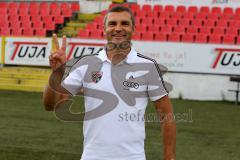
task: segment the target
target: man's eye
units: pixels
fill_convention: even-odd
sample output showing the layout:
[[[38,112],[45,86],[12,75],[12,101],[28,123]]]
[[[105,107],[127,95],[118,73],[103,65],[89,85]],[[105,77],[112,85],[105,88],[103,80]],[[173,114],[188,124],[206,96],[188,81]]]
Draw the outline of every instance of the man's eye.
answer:
[[[127,26],[130,24],[127,22],[123,22],[122,25]]]
[[[113,21],[111,24],[111,22],[107,25],[112,26],[116,25],[115,24]]]

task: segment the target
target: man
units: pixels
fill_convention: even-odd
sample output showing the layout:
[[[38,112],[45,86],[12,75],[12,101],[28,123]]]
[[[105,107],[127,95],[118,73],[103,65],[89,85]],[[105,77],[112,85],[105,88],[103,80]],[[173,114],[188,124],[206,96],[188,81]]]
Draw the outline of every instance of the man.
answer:
[[[43,96],[43,100],[46,110],[56,110],[64,100],[68,99],[73,95],[77,95],[82,88],[84,89],[85,113],[83,128],[84,136],[84,144],[83,153],[81,159],[84,160],[146,160],[145,156],[144,147],[145,132],[144,115],[147,104],[149,99],[154,102],[158,114],[161,119],[161,124],[163,136],[164,152],[164,160],[175,160],[176,130],[172,106],[162,80],[159,68],[153,59],[144,56],[136,52],[131,45],[131,38],[135,31],[135,25],[134,18],[131,11],[127,8],[120,6],[116,6],[109,10],[104,19],[104,31],[107,41],[105,49],[94,55],[84,57],[74,63],[68,76],[58,76],[63,79],[60,85],[52,86],[48,85]],[[63,43],[61,49],[58,45],[56,34],[53,38],[56,45],[56,51],[49,56],[50,65],[54,73],[65,64],[66,60],[65,52],[66,48],[66,36],[63,37]],[[61,92],[59,88],[65,88],[67,92]]]

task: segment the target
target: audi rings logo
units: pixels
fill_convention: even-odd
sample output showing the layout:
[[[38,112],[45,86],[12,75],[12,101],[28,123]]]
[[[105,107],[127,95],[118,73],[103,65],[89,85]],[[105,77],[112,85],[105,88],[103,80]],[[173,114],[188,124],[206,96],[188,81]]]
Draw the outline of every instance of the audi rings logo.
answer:
[[[124,81],[123,84],[125,87],[138,89],[139,88],[139,84],[135,82]]]

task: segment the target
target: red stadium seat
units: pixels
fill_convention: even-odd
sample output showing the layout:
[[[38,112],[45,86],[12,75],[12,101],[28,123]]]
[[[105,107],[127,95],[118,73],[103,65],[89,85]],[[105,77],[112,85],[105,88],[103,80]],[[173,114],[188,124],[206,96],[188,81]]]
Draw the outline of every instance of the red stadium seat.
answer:
[[[33,28],[35,29],[39,28],[43,28],[43,22],[39,21],[35,21],[35,23],[33,20]]]
[[[222,13],[222,11],[220,7],[212,7],[211,9],[211,13],[220,14]]]
[[[19,20],[19,16],[17,15],[10,15],[9,17],[9,21],[12,22],[20,21]]]
[[[221,14],[214,13],[210,13],[207,15],[207,19],[218,20],[218,19],[220,15]]]
[[[233,8],[229,7],[227,7],[223,9],[223,13],[226,14],[234,14]]]
[[[24,21],[30,21],[30,16],[28,15],[23,15],[19,17],[20,21],[24,22],[22,21],[26,22]]]
[[[197,34],[195,38],[195,42],[198,43],[207,43],[208,39],[208,36],[205,34]]]
[[[219,27],[227,27],[228,23],[228,21],[226,20],[220,20],[216,21],[216,26]]]
[[[11,2],[8,4],[8,8],[11,9],[15,8],[16,10],[18,7],[18,3],[16,2]]]
[[[63,24],[64,22],[64,17],[60,15],[61,16],[55,16],[54,18],[54,22],[57,24]]]
[[[0,8],[7,8],[8,4],[9,3],[2,1],[4,2],[0,2]]]
[[[150,12],[152,10],[151,5],[146,4],[142,6],[142,11],[146,12]]]
[[[167,34],[163,33],[159,33],[161,32],[155,34],[155,40],[158,41],[167,41]]]
[[[218,34],[214,34],[210,36],[209,37],[209,43],[214,43],[218,44],[222,43],[222,36]]]
[[[168,40],[168,41],[177,42],[181,41],[180,34],[175,33],[171,33],[170,35],[169,33]]]
[[[194,26],[199,27],[203,26],[203,20],[199,19],[196,19],[192,20],[192,21],[191,25]]]
[[[225,35],[223,38],[223,44],[235,44],[235,36],[233,35]]]
[[[0,15],[7,15],[8,13],[8,12],[7,8],[0,8]]]
[[[50,10],[60,9],[59,8],[59,6],[57,2],[51,2],[49,6]]]
[[[21,25],[19,21],[12,21],[14,22],[10,22],[10,27],[13,28],[20,28]]]
[[[206,34],[210,35],[212,31],[212,28],[210,27],[200,27],[199,30],[200,34]]]
[[[44,28],[48,31],[54,31],[55,29],[55,22],[51,22],[53,23],[45,23],[44,25],[45,27]]]
[[[203,13],[209,13],[210,12],[210,8],[207,6],[202,6],[201,8],[200,6],[200,11],[198,12]]]
[[[194,19],[194,13],[190,12],[185,12],[187,13],[183,13],[182,17],[184,18],[182,19],[190,19],[190,20]]]
[[[194,34],[186,33],[187,34],[183,34],[182,37],[182,42],[191,42],[189,43],[194,42],[194,37],[195,35]]]
[[[191,26],[187,27],[187,33],[194,34],[198,34],[199,32],[199,27],[195,26]]]
[[[173,13],[175,10],[174,6],[172,5],[166,5],[164,9],[165,12]]]
[[[147,25],[145,24],[140,25],[136,26],[136,31],[139,32],[143,32],[147,31]]]
[[[72,12],[70,8],[68,9],[61,9],[61,15],[65,17],[70,18],[72,16]]]
[[[35,23],[40,22],[42,21],[42,17],[39,15],[35,16],[31,16],[31,20],[33,23],[37,22]]]
[[[240,36],[238,36],[237,39],[237,44],[240,44]]]
[[[61,4],[60,2],[60,9],[63,10],[67,9],[71,9],[69,5],[70,4],[66,2],[62,2]]]
[[[153,18],[143,18],[142,20],[142,24],[152,25],[154,20]]]
[[[140,11],[140,5],[136,3],[132,3],[134,4],[130,4],[130,9],[135,12],[136,11]]]
[[[159,25],[150,25],[149,27],[148,25],[148,30],[149,32],[153,32],[156,33],[160,31],[160,29]]]
[[[16,36],[22,36],[22,29],[20,28],[12,28],[11,31],[11,35]]]
[[[75,2],[71,3],[71,10],[74,12],[79,12],[80,10],[80,6],[78,2]]]
[[[31,28],[32,26],[32,25],[31,21],[23,21],[21,22],[21,26],[24,30],[24,28]]]
[[[135,32],[133,35],[132,39],[135,40],[141,40],[141,33],[139,32]]]
[[[183,34],[185,33],[185,27],[183,26],[175,26],[173,29],[173,31],[174,33]]]
[[[136,25],[141,25],[141,20],[142,22],[141,18],[137,17],[135,19],[135,25],[138,26]],[[96,21],[95,20],[95,22],[96,22]],[[99,23],[100,23],[100,22],[99,21]],[[101,23],[102,23],[102,22],[101,21]]]
[[[103,38],[103,34],[102,31],[97,31],[99,30],[95,31],[90,31],[90,37],[96,39],[102,39]]]
[[[47,16],[42,16],[42,22],[45,23],[51,23],[53,20],[53,16],[49,15]]]
[[[164,19],[169,19],[170,18],[170,14],[167,12],[160,12],[159,17],[159,18]]]
[[[93,23],[95,22],[91,23],[88,23],[85,29],[89,30],[89,31],[93,30],[97,30],[98,28],[98,23]]]
[[[161,33],[169,34],[172,33],[172,27],[170,26],[161,26],[160,29]]]
[[[213,30],[213,34],[215,34],[224,35],[225,33],[225,28],[223,27],[214,27]]]
[[[230,27],[232,28],[227,28],[226,31],[226,35],[230,35],[237,36],[238,34],[238,28],[236,27]]]
[[[146,16],[146,12],[138,11],[136,11],[136,15],[134,16],[141,18],[145,18]]]
[[[183,19],[179,21],[179,25],[182,26],[188,27],[190,24],[190,20],[188,19]]]
[[[28,16],[29,15],[28,8],[24,9],[19,9],[19,15],[22,16]]]
[[[169,18],[171,19],[167,19],[166,22],[167,25],[173,26],[177,25],[178,21],[177,19]]]
[[[207,18],[207,13],[203,12],[199,12],[201,13],[197,13],[195,16],[196,19],[203,20]]]
[[[161,12],[163,11],[163,6],[161,5],[154,5],[153,8],[154,11]]]
[[[19,9],[24,9],[28,10],[29,6],[29,3],[24,2],[20,2],[22,3],[19,3]]]
[[[178,20],[182,19],[182,13],[180,12],[173,12],[170,16],[170,17],[176,19],[180,19]]]
[[[158,18],[154,18],[154,24],[160,26],[166,25],[166,20],[164,19]]]
[[[196,14],[194,13],[198,13],[198,8],[195,6],[189,6],[188,9],[187,13],[188,12],[190,12]]]
[[[35,29],[35,35],[38,36],[45,37],[46,35],[46,29],[44,28],[39,28]]]
[[[219,18],[221,19],[219,20],[231,20],[233,16],[233,14],[228,14],[222,13],[224,14],[221,14]]]
[[[208,19],[204,21],[203,26],[208,27],[215,27],[216,23],[216,21],[212,19]]]
[[[50,14],[55,17],[56,16],[60,16],[61,15],[61,11],[60,8],[57,8],[53,10],[50,9]]]
[[[142,40],[151,41],[154,39],[154,35],[153,32],[143,32],[142,35]]]
[[[23,31],[22,35],[25,36],[33,36],[34,34],[34,32],[32,28],[24,28]]]
[[[11,32],[10,28],[1,28],[1,36],[8,36],[12,33]]]
[[[152,18],[158,18],[159,16],[159,12],[157,11],[149,11],[151,12],[147,12],[146,15],[147,17]]]
[[[234,27],[238,28],[239,27],[240,29],[240,20],[230,20],[229,23],[229,27]]]
[[[235,15],[240,15],[240,8],[236,8],[235,13]]]
[[[185,13],[186,11],[186,7],[184,6],[177,6],[176,11],[177,12],[181,13]]]

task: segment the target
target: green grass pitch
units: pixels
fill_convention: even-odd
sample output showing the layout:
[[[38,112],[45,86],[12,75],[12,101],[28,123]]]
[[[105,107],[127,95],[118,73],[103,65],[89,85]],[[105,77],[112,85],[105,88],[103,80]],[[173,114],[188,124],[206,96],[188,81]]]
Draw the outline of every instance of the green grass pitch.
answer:
[[[44,111],[41,101],[42,94],[38,93],[4,91],[0,91],[0,160],[79,160],[82,149],[82,143],[83,139],[82,132],[82,123],[77,123],[63,122],[56,119],[53,113]],[[240,160],[240,104],[238,106],[228,102],[205,102],[181,100],[172,100],[175,114],[183,115],[183,113],[188,113],[189,117],[188,122],[179,119],[177,123],[177,160]],[[146,123],[146,129],[147,135],[145,145],[147,160],[162,160],[162,147],[161,130],[158,122]],[[154,113],[155,109],[152,105],[148,105],[147,114]],[[80,99],[78,103],[83,103]]]

